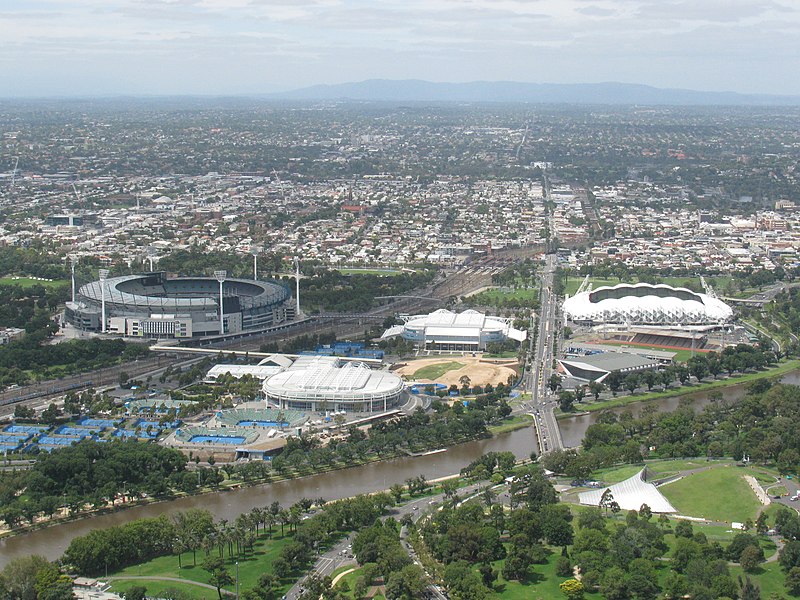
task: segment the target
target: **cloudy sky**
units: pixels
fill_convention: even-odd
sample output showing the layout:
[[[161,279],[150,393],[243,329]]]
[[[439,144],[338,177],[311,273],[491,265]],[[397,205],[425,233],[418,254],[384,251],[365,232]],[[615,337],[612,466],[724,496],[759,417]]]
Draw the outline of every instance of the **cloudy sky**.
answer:
[[[0,96],[115,94],[239,94],[279,91],[320,83],[336,83],[374,78],[444,81],[502,80],[565,83],[615,81],[706,90],[800,95],[800,0],[0,0]]]

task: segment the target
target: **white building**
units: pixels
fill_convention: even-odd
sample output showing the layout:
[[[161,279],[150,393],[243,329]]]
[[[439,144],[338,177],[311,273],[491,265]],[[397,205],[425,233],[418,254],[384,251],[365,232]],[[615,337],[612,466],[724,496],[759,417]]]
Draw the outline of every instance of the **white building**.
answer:
[[[488,343],[501,342],[510,339],[520,342],[527,338],[527,332],[513,328],[513,319],[486,315],[473,310],[467,310],[458,314],[443,308],[427,315],[408,316],[403,318],[405,322],[401,325],[394,326],[383,333],[384,339],[399,335],[408,340],[416,342],[423,348],[432,350],[475,351],[485,350]]]

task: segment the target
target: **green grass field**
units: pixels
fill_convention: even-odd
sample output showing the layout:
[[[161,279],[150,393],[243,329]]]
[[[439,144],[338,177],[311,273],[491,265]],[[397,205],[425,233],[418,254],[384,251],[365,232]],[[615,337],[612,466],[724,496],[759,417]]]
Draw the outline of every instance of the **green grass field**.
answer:
[[[186,583],[181,583],[168,581],[146,580],[138,580],[130,579],[128,580],[115,580],[111,582],[111,591],[121,595],[134,586],[142,586],[146,588],[147,597],[160,598],[165,597],[165,592],[169,590],[177,590],[187,597],[193,600],[218,600],[217,591]]]
[[[509,301],[515,301],[530,304],[537,301],[540,293],[538,288],[519,288],[507,291],[495,288],[483,291],[470,297],[470,301],[480,305],[493,306],[497,306]]]
[[[753,474],[750,470],[733,466],[727,467],[721,466],[710,470],[689,475],[678,481],[663,486],[659,489],[682,515],[697,517],[724,522],[743,522],[749,519],[755,520],[760,504],[754,493],[744,479],[742,475]]]
[[[526,414],[505,418],[502,423],[498,425],[493,425],[488,428],[490,432],[494,435],[505,433],[529,426],[533,420],[533,416]]]
[[[0,277],[0,285],[14,285],[24,287],[31,287],[35,285],[41,285],[46,288],[60,288],[68,286],[71,283],[67,280],[54,280],[50,281],[18,276],[8,276],[4,277]]]
[[[449,361],[449,362],[434,364],[423,367],[414,372],[412,377],[416,380],[422,379],[435,380],[450,371],[459,369],[465,366],[465,364],[455,361]]]
[[[169,577],[204,583],[209,583],[209,574],[200,567],[206,554],[202,551],[197,551],[197,566],[193,566],[192,553],[188,552],[181,555],[182,568],[178,569],[178,559],[177,555],[161,557],[108,574],[117,577]],[[255,585],[260,574],[271,569],[271,565],[283,547],[291,541],[291,536],[280,537],[280,528],[273,530],[273,539],[269,540],[264,536],[260,536],[255,546],[255,551],[245,558],[231,559],[226,556],[226,566],[233,577],[235,573],[235,562],[239,562],[239,573],[240,589],[249,589]],[[135,584],[147,586],[149,592],[151,582],[154,586],[157,581],[135,580]],[[204,598],[205,590],[196,586],[189,586]],[[169,584],[164,587],[176,587],[180,584],[172,582],[162,582]],[[212,597],[216,597],[216,592],[208,589]]]
[[[396,276],[402,272],[394,269],[374,269],[342,268],[337,271],[343,275],[365,275],[390,276]]]

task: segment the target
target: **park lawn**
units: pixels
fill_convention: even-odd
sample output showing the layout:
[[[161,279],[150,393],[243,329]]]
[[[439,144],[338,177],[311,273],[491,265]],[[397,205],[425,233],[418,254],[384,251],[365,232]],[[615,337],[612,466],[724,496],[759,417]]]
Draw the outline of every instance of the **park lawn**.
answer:
[[[565,286],[565,295],[574,296],[581,284],[583,283],[584,277],[577,276],[579,277],[569,277]],[[600,278],[590,277],[589,281],[592,285],[593,290],[603,286],[614,286],[623,282],[616,278]],[[636,283],[636,281],[632,281],[629,283]]]
[[[348,587],[348,591],[343,594],[348,598],[355,598],[353,590],[354,590],[357,579],[362,575],[363,567],[358,567],[356,570],[343,576],[337,583],[337,587],[345,581]],[[339,573],[347,570],[353,567],[345,566],[335,570],[332,575],[332,579]],[[385,600],[385,596],[379,592],[373,597],[373,600]]]
[[[532,598],[539,598],[547,600],[563,600],[564,596],[559,587],[562,582],[572,577],[559,577],[555,572],[555,563],[560,554],[560,548],[554,550],[548,557],[547,564],[536,564],[531,567],[532,574],[527,582],[508,581],[503,578],[501,574],[505,560],[496,561],[492,563],[493,568],[498,571],[498,577],[494,584],[494,593],[491,597],[506,600],[526,600]],[[596,593],[585,593],[584,598],[590,599],[602,597],[597,591]]]
[[[457,361],[449,361],[449,362],[434,364],[423,367],[414,372],[412,376],[414,380],[424,379],[435,380],[450,371],[459,369],[465,366],[465,364]]]
[[[649,473],[663,477],[675,474],[681,471],[706,467],[715,464],[731,464],[731,459],[709,459],[700,457],[692,459],[674,459],[645,461],[648,469]]]
[[[71,283],[67,280],[42,280],[26,277],[7,276],[5,277],[0,277],[0,285],[13,285],[26,288],[36,285],[41,285],[48,289],[52,289],[66,287]]]
[[[187,583],[182,583],[169,581],[139,580],[129,579],[131,580],[115,580],[111,582],[111,591],[121,595],[134,586],[142,586],[146,588],[147,596],[153,598],[164,598],[166,590],[179,590],[183,596],[195,600],[217,600],[218,596],[215,590],[203,588],[198,586]]]
[[[394,269],[370,269],[348,268],[342,268],[337,271],[343,275],[366,275],[389,276],[396,276],[402,272]]]
[[[659,488],[681,515],[699,517],[722,522],[744,522],[749,519],[755,519],[760,505],[755,495],[742,476],[751,473],[740,468],[723,466],[702,472],[689,475],[678,481]]]
[[[619,466],[600,469],[592,473],[592,479],[599,481],[605,484],[613,484],[627,479],[635,475],[645,467],[642,465],[622,465],[624,466]]]
[[[762,598],[778,597],[783,598],[790,596],[784,585],[785,576],[778,562],[772,562],[770,563],[762,563],[754,573],[746,574],[740,566],[730,566],[730,572],[734,579],[741,575],[743,580],[746,575],[749,575],[751,579],[760,589]]]
[[[226,553],[225,564],[232,577],[235,577],[236,570],[235,563],[239,562],[239,573],[240,589],[248,589],[256,585],[259,576],[264,572],[271,571],[272,564],[284,546],[291,542],[292,536],[288,534],[281,538],[279,529],[273,532],[273,539],[269,540],[266,536],[260,533],[253,552],[246,557],[228,558]],[[146,562],[131,566],[110,574],[118,577],[131,576],[170,577],[205,583],[209,583],[210,574],[203,570],[201,566],[206,554],[200,549],[197,553],[197,566],[192,565],[192,553],[188,552],[181,555],[183,568],[178,569],[178,559],[177,555],[158,557]],[[232,590],[234,586],[228,586],[224,589]]]
[[[515,301],[532,303],[538,302],[540,291],[538,287],[534,288],[517,288],[508,290],[496,288],[485,290],[469,297],[470,301],[476,304],[489,306],[501,304],[506,301]]]
[[[533,416],[526,414],[505,418],[501,424],[488,427],[489,431],[494,435],[496,435],[513,431],[529,426],[533,420]]]

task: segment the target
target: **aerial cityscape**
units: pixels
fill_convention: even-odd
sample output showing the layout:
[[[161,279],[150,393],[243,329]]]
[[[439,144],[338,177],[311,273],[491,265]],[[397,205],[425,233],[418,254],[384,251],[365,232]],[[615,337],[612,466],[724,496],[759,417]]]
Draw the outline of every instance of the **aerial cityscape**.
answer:
[[[800,10],[790,2],[486,1],[225,0],[37,0],[0,12],[0,71],[8,85],[0,99],[0,600],[489,600],[777,600],[800,596],[800,117],[796,71]]]

